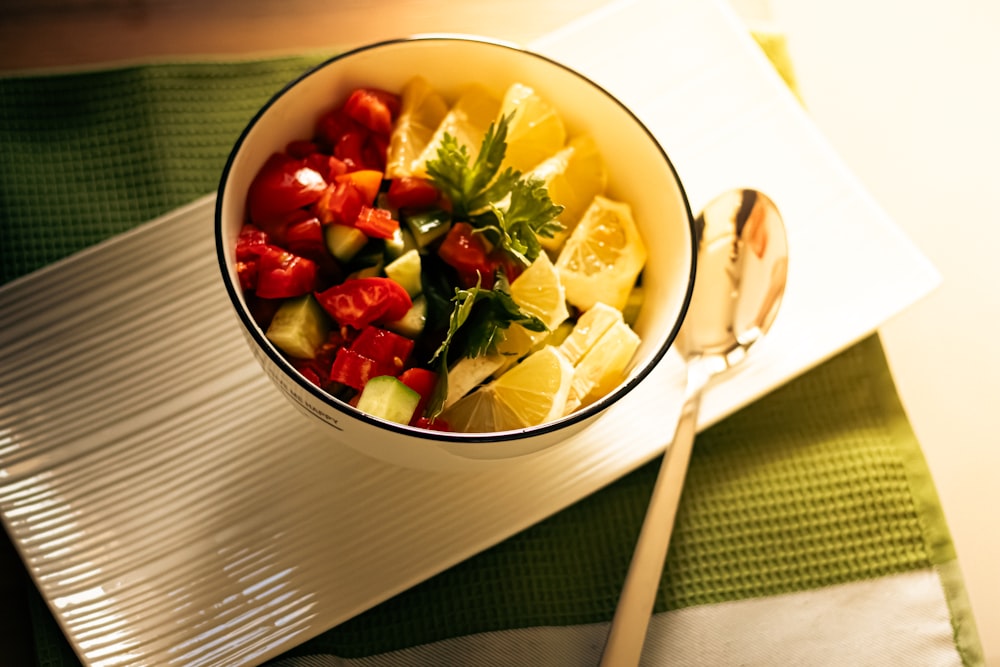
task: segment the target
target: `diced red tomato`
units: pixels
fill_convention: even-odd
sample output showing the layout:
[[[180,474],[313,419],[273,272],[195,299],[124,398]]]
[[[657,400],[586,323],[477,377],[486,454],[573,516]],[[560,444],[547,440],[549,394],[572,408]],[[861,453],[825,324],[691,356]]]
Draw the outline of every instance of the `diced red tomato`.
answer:
[[[262,226],[295,210],[309,205],[318,200],[327,186],[326,180],[319,172],[305,165],[304,161],[293,158],[289,155],[276,153],[268,159],[252,181],[248,193],[248,205],[251,221]]]
[[[393,375],[397,375],[405,366],[414,347],[414,341],[406,337],[376,326],[370,325],[363,329],[355,340],[350,344],[350,349],[387,366],[391,366],[395,368]]]
[[[385,170],[390,139],[390,135],[384,135],[372,133],[369,137],[364,150],[365,159],[370,162],[371,166],[375,167],[382,171]]]
[[[440,192],[430,181],[419,177],[404,176],[393,179],[390,183],[387,195],[388,203],[397,208],[427,208],[437,203],[440,197]]]
[[[464,222],[458,222],[453,224],[438,249],[438,254],[444,262],[456,269],[464,287],[474,286],[478,280],[483,288],[492,289],[494,277],[494,265],[489,256],[489,250],[484,239],[478,234],[474,233],[471,224]]]
[[[249,261],[254,260],[263,252],[270,242],[267,233],[258,227],[250,224],[244,224],[241,228],[236,245],[236,257],[237,261]]]
[[[332,148],[338,143],[343,135],[353,132],[358,132],[364,128],[347,114],[343,107],[339,107],[322,115],[317,122],[316,129],[316,135],[318,140],[323,142]]]
[[[291,211],[275,216],[269,220],[261,224],[262,229],[266,232],[271,244],[285,247],[286,241],[286,233],[289,227],[297,223],[308,219],[315,216],[306,209],[302,208],[298,208]]]
[[[346,102],[344,108],[348,116],[377,134],[388,135],[392,132],[394,120],[399,111],[401,102],[397,95],[383,90],[372,88],[360,88],[353,91]]]
[[[382,184],[383,176],[383,172],[379,170],[369,169],[361,169],[355,171],[347,172],[335,178],[336,183],[347,182],[356,187],[363,196],[364,203],[369,206],[374,203]]]
[[[423,368],[415,367],[403,371],[399,376],[400,381],[410,388],[417,392],[421,397],[410,423],[415,426],[418,420],[423,419],[424,412],[437,383],[438,375],[436,372]]]
[[[311,292],[315,286],[317,271],[315,262],[274,246],[268,246],[258,259],[257,295],[263,298],[290,298]]]
[[[321,153],[319,145],[315,142],[308,140],[293,140],[286,145],[285,152],[292,157],[298,159],[305,159],[312,155]]]
[[[257,286],[258,268],[258,261],[255,259],[245,261],[236,261],[237,274],[241,289],[245,291],[255,290]]]
[[[371,238],[392,239],[399,228],[399,221],[393,218],[390,210],[368,206],[363,206],[356,218],[354,226]]]
[[[315,295],[322,307],[341,325],[347,325],[359,330],[370,324],[382,324],[402,318],[412,305],[412,300],[402,286],[390,279],[382,277],[353,278]]]
[[[316,152],[305,157],[304,161],[307,166],[315,170],[324,176],[328,184],[333,182],[336,177],[348,172],[347,165],[337,157],[320,152]]]
[[[333,150],[334,156],[343,161],[347,167],[348,172],[368,168],[376,165],[369,165],[365,158],[363,150],[368,136],[368,132],[364,127],[356,131],[348,132],[341,136],[338,142],[334,145]]]
[[[332,364],[329,377],[329,381],[343,384],[360,391],[371,378],[383,375],[395,375],[396,369],[388,367],[349,348],[340,348],[337,352]]]
[[[285,248],[293,253],[304,257],[313,258],[327,252],[322,224],[316,216],[310,216],[305,219],[294,223],[285,230]]]
[[[316,213],[323,224],[343,224],[353,227],[364,204],[364,195],[351,182],[341,181],[330,185],[315,204]]]
[[[495,272],[498,268],[502,268],[508,281],[512,282],[524,271],[525,267],[511,255],[500,247],[496,247],[489,253],[489,260]]]

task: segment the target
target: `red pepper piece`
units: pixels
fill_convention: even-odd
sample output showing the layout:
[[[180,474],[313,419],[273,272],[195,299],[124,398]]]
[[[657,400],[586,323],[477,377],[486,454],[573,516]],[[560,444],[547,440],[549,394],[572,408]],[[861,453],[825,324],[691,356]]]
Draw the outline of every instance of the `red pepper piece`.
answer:
[[[330,373],[329,380],[346,385],[360,391],[371,378],[382,375],[393,375],[395,370],[360,354],[352,349],[340,348],[337,352],[332,364]]]
[[[386,209],[363,206],[355,220],[354,226],[371,238],[392,239],[399,228],[399,222],[393,218],[390,212]]]
[[[347,182],[356,187],[362,195],[365,204],[369,206],[373,204],[381,187],[383,176],[383,171],[372,169],[362,169],[354,171],[347,172],[335,178],[336,183]]]

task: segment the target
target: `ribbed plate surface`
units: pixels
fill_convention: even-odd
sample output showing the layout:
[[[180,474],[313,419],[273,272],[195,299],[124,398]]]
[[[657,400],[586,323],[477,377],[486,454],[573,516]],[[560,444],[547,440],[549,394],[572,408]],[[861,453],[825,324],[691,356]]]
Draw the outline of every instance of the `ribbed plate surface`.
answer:
[[[542,519],[647,461],[662,449],[676,415],[682,374],[673,356],[637,391],[571,443],[501,470],[457,476],[390,467],[327,441],[323,432],[289,405],[266,380],[240,336],[218,278],[211,236],[212,197],[0,289],[0,514],[43,594],[82,658],[91,665],[256,663],[275,655]],[[699,0],[621,2],[540,42],[537,49],[587,73],[630,105],[667,147],[696,207],[725,187],[750,185],[766,191],[784,211],[792,256],[785,305],[770,336],[735,377],[710,391],[703,406],[704,427],[853,342],[932,288],[938,276],[845,171],[733,16],[719,6]],[[633,63],[658,62],[655,86]]]

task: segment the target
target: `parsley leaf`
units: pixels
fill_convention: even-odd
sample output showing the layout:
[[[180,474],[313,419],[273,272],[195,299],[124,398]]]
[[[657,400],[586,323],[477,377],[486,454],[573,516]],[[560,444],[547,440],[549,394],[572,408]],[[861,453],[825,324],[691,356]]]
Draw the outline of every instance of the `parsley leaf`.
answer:
[[[450,317],[448,331],[430,361],[439,363],[439,378],[428,404],[426,415],[432,419],[441,413],[448,388],[447,375],[452,346],[462,350],[463,356],[476,357],[495,351],[497,345],[503,338],[503,330],[516,323],[531,331],[546,331],[547,327],[540,319],[521,310],[509,293],[509,286],[501,271],[492,290],[481,287],[479,282],[473,287],[466,289],[456,288],[452,300],[455,305]]]
[[[541,251],[537,236],[551,237],[564,227],[555,219],[564,209],[551,200],[543,181],[523,176],[519,171],[508,168],[498,174],[506,152],[506,137],[512,114],[503,116],[487,130],[475,161],[470,165],[470,155],[467,147],[458,145],[457,140],[449,134],[445,135],[436,157],[427,163],[427,173],[431,180],[451,202],[455,219],[467,219],[475,229],[486,234],[493,245],[498,245],[523,265],[528,265],[536,259]]]
[[[469,164],[470,156],[468,147],[459,144],[456,138],[446,132],[438,149],[436,158],[428,161],[426,168],[429,178],[451,202],[456,217],[467,218],[472,211],[487,204],[496,188],[488,188],[499,170],[506,152],[506,137],[510,116],[503,116],[498,122],[490,125],[484,137],[479,151],[473,164]]]

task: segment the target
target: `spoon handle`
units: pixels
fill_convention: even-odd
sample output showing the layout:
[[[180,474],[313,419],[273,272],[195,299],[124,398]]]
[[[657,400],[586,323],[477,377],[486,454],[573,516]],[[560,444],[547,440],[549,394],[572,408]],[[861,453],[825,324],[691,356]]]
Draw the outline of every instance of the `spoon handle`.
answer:
[[[600,663],[601,667],[622,667],[638,665],[660,581],[693,446],[702,391],[707,379],[692,378],[689,371],[689,385],[673,440],[661,464],[619,600],[612,620],[609,634]]]

